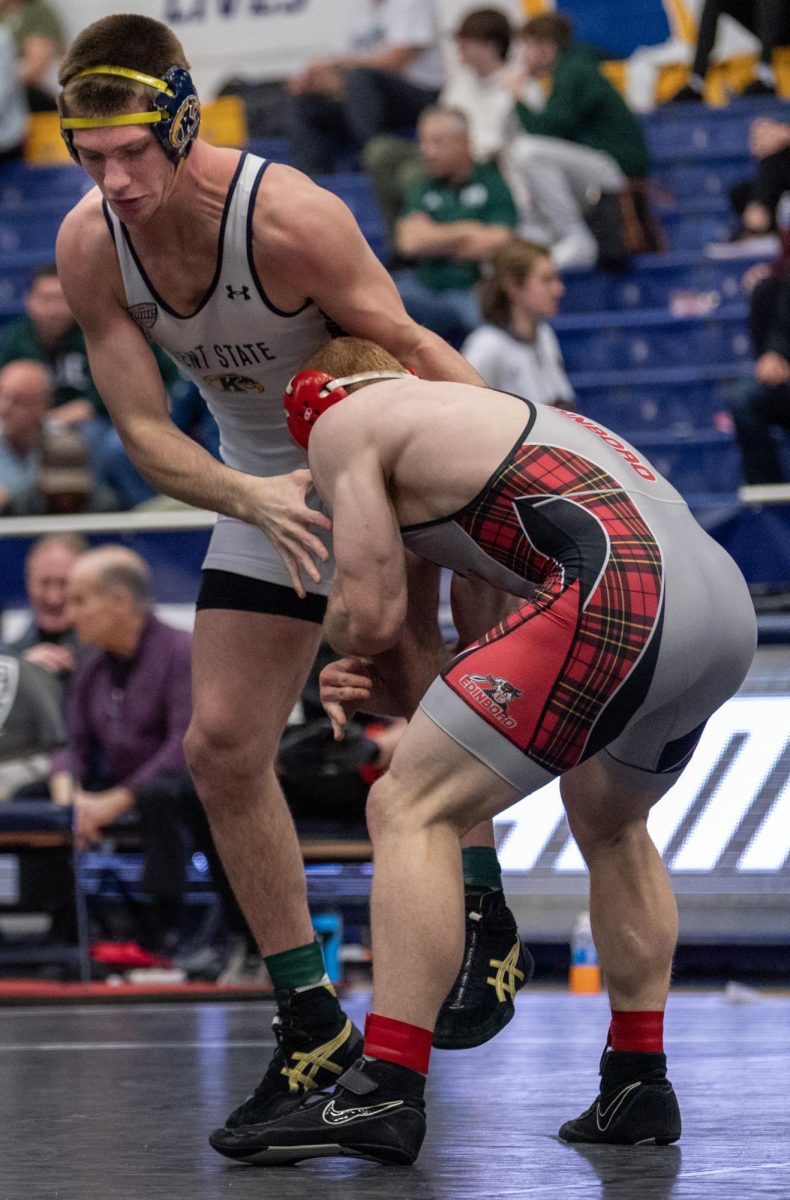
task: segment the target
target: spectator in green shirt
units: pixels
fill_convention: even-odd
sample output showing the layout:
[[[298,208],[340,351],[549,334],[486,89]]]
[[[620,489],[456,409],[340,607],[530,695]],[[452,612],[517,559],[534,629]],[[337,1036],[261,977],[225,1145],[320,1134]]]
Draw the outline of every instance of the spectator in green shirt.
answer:
[[[98,416],[107,418],[107,412],[91,379],[83,335],[67,304],[55,265],[42,264],[34,270],[24,301],[24,315],[4,327],[0,333],[0,365],[19,359],[30,359],[44,363],[52,372],[54,387],[54,404],[60,424],[79,425]]]
[[[548,81],[548,93],[544,107],[538,112],[516,97],[516,113],[524,133],[514,139],[508,151],[509,169],[516,187],[523,185],[526,193],[522,236],[550,246],[557,267],[593,265],[597,258],[597,243],[584,219],[585,208],[602,193],[620,193],[629,180],[643,180],[648,172],[648,156],[641,124],[617,91],[601,73],[594,52],[574,42],[570,21],[562,14],[548,13],[530,19],[521,31],[524,77]]]
[[[412,317],[457,346],[482,321],[476,287],[481,275],[481,264],[511,237],[518,218],[512,195],[498,168],[490,163],[475,163],[471,155],[467,119],[460,111],[433,106],[425,111],[418,122],[418,139],[425,172],[408,191],[403,212],[395,228],[395,246],[400,258],[414,260],[414,268],[394,274],[405,307]]]

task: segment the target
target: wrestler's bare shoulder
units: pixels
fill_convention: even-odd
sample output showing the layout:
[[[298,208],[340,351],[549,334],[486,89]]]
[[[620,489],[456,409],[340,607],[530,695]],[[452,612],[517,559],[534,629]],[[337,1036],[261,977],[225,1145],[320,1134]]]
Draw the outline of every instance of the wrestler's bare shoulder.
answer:
[[[326,221],[344,221],[351,216],[341,200],[299,171],[286,165],[272,163],[267,168],[257,195],[253,220],[256,239],[271,249],[298,249],[316,237],[326,236]]]
[[[63,220],[56,241],[56,261],[59,276],[71,309],[85,331],[94,320],[104,321],[123,306],[123,289],[113,241],[102,208],[101,194],[95,187],[85,195]]]
[[[102,207],[102,197],[98,188],[92,188],[67,214],[60,227],[57,240],[57,250],[59,262],[62,256],[68,263],[71,256],[78,252],[80,260],[93,266],[105,260],[109,261],[113,255],[113,243]]]

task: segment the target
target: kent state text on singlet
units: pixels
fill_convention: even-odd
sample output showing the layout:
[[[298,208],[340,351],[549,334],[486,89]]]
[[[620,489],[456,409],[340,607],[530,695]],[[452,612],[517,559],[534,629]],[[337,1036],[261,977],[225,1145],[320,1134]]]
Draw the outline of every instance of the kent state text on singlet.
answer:
[[[252,215],[259,186],[265,186],[266,160],[244,153],[229,188],[222,220],[214,279],[192,315],[180,316],[155,290],[137,256],[128,231],[105,203],[104,210],[114,239],[130,316],[146,335],[165,350],[185,376],[197,385],[219,427],[221,459],[230,467],[259,476],[282,475],[307,465],[303,454],[289,439],[283,411],[283,396],[288,382],[305,361],[328,337],[326,318],[310,300],[292,314],[277,309],[265,294],[254,267],[252,253]],[[290,585],[286,569],[265,536],[253,526],[220,515],[204,565]],[[321,587],[308,584],[310,590],[327,591],[328,578]]]

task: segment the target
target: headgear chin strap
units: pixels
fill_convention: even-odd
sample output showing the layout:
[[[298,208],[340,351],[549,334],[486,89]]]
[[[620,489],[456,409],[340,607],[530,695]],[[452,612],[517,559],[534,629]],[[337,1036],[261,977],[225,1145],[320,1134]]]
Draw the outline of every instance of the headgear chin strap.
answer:
[[[306,450],[313,425],[324,412],[349,394],[344,385],[382,379],[395,379],[413,377],[414,371],[369,371],[337,379],[319,370],[303,370],[293,377],[286,388],[284,403],[288,429],[291,437],[299,446]]]
[[[188,71],[182,67],[172,67],[161,78],[149,75],[130,68],[102,65],[83,70],[76,75],[75,79],[93,75],[108,75],[130,79],[155,90],[154,100],[155,110],[95,117],[61,117],[61,132],[72,157],[79,162],[79,156],[73,144],[73,130],[150,124],[168,158],[176,165],[186,156],[198,133],[200,122],[200,103]]]

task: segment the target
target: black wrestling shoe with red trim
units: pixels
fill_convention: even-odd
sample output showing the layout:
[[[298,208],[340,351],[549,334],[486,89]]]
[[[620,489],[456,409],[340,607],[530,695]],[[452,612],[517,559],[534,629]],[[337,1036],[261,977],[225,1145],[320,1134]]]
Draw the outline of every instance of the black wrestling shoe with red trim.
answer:
[[[255,1126],[245,1125],[233,1130],[218,1131],[225,1135],[218,1140],[213,1133],[209,1139],[213,1147],[226,1157],[256,1165],[289,1165],[309,1158],[338,1156],[364,1158],[395,1165],[410,1165],[416,1160],[425,1134],[424,1091],[425,1075],[389,1062],[360,1058],[341,1078],[334,1090],[314,1092],[278,1118]]]
[[[295,1107],[309,1092],[334,1085],[343,1073],[361,1055],[363,1036],[342,1011],[333,986],[326,984],[300,991],[275,991],[278,1011],[271,1024],[278,1044],[264,1076],[254,1093],[230,1114],[224,1128],[215,1130],[210,1136],[211,1145],[221,1153],[223,1141],[236,1131],[268,1121]]]
[[[666,1076],[666,1056],[662,1053],[644,1053],[613,1051],[606,1049],[602,1058],[600,1093],[592,1105],[577,1118],[563,1124],[559,1131],[560,1140],[573,1143],[665,1146],[677,1141],[681,1135],[681,1118],[677,1099],[673,1086]]]
[[[433,1039],[433,1047],[441,1049],[460,1049],[481,1045],[496,1035],[513,1018],[515,995],[531,978],[534,968],[532,956],[521,941],[515,919],[501,890],[467,888],[465,892],[466,918],[464,959],[458,976],[439,1013]]]

